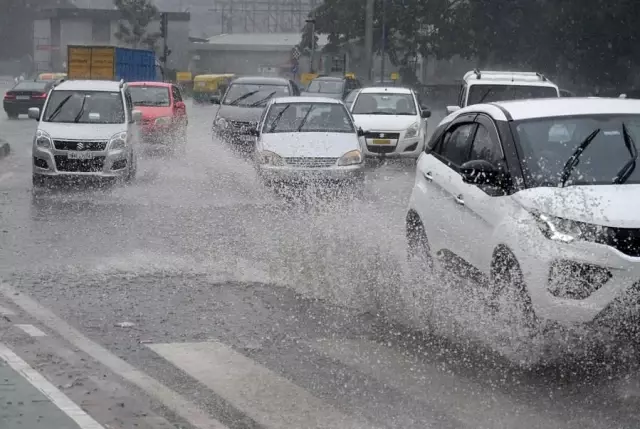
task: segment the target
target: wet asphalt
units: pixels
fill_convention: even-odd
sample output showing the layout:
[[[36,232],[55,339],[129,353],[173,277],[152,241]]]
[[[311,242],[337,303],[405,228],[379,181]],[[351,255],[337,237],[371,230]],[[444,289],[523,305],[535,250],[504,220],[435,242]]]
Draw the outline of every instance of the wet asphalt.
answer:
[[[138,177],[131,185],[100,188],[61,189],[34,196],[31,187],[31,143],[36,121],[0,119],[0,135],[12,144],[12,156],[0,161],[0,280],[44,305],[93,341],[193,401],[229,427],[282,427],[264,423],[217,390],[203,384],[156,354],[148,344],[221,342],[349,416],[356,416],[379,428],[639,428],[638,390],[633,388],[638,358],[589,357],[529,370],[520,369],[477,340],[487,319],[464,311],[453,325],[444,320],[436,329],[420,317],[435,307],[410,297],[435,282],[445,292],[467,281],[449,276],[419,283],[406,272],[404,241],[404,218],[414,176],[414,162],[370,165],[363,199],[344,194],[287,200],[262,187],[249,161],[208,134],[215,107],[189,105],[189,140],[186,155],[174,156],[145,149],[140,153]],[[59,377],[74,370],[74,377],[83,378],[82,369],[38,356],[44,368]],[[177,427],[190,427],[182,420],[151,401],[149,406]],[[388,319],[391,314],[397,319],[417,320],[421,333]],[[464,308],[464,288],[449,300]],[[132,418],[114,409],[124,427],[131,427]],[[132,387],[132,396],[145,396]]]

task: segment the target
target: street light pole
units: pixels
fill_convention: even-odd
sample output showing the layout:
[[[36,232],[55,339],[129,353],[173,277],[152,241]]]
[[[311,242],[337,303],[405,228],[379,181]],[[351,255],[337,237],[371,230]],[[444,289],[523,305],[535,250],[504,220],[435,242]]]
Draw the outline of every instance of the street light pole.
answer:
[[[314,68],[315,46],[315,27],[316,21],[315,17],[315,13],[314,11],[311,18],[306,20],[306,23],[310,23],[311,25],[311,41],[310,62],[310,73],[314,74]]]
[[[386,55],[386,6],[387,0],[382,0],[382,22],[381,53],[381,62],[380,75],[381,83],[384,83],[385,69]]]
[[[367,77],[369,82],[372,82],[374,78],[373,51],[373,29],[374,7],[374,0],[367,0],[366,7],[365,34],[365,62],[367,70]]]

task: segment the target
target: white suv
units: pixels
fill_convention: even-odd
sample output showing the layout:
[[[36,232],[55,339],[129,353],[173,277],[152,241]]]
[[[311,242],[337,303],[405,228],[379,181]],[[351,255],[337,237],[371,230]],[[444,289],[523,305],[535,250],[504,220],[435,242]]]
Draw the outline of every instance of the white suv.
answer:
[[[511,100],[543,98],[553,98],[561,96],[559,88],[540,73],[528,72],[482,71],[476,69],[465,74],[463,78],[463,83],[459,93],[458,106],[447,106],[448,115],[461,108],[469,105]]]
[[[472,105],[448,116],[441,122],[419,160],[406,221],[409,252],[430,262],[437,256],[447,256],[487,278],[491,303],[499,311],[517,310],[518,319],[534,327],[544,320],[570,326],[614,321],[617,325],[640,311],[637,305],[640,295],[640,168],[636,170],[640,137],[640,100],[581,98],[559,98]]]
[[[140,119],[140,111],[134,111],[128,87],[124,82],[102,81],[65,81],[55,86],[49,94],[41,112],[39,108],[29,108],[29,117],[39,121],[33,143],[33,179],[34,187],[44,186],[50,179],[57,177],[67,177],[71,178],[90,177],[132,180],[136,173],[137,161],[135,148],[139,140],[139,130],[136,124]]]

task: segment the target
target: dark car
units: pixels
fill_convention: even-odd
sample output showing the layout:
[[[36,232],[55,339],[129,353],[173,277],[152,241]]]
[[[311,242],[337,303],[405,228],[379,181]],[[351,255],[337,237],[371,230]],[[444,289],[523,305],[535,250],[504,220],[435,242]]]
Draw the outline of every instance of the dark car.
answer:
[[[21,114],[27,114],[29,108],[36,107],[42,110],[49,91],[55,82],[53,81],[26,81],[19,82],[5,94],[3,101],[3,106],[5,111],[9,118],[13,119],[17,118]]]
[[[212,130],[214,135],[226,142],[237,144],[252,149],[255,139],[250,131],[257,125],[265,107],[271,98],[287,96],[300,96],[300,90],[294,82],[285,78],[265,77],[240,77],[231,82],[222,99],[216,96],[211,96],[211,102],[220,106],[214,118]]]
[[[320,76],[312,80],[302,95],[307,96],[327,97],[344,100],[351,91],[363,87],[357,79],[345,77]]]

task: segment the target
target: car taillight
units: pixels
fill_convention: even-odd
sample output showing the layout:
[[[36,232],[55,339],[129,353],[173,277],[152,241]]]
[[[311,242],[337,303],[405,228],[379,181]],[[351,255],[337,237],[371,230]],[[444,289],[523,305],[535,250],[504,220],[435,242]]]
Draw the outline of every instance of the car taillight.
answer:
[[[6,93],[4,97],[4,99],[15,99],[16,97],[16,95],[11,93]]]
[[[36,94],[32,95],[32,98],[40,99],[44,99],[48,96],[47,95],[46,93],[42,93],[40,94]]]

